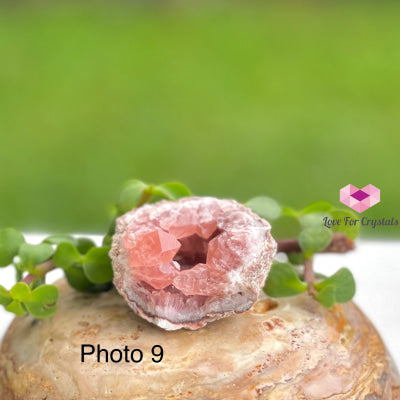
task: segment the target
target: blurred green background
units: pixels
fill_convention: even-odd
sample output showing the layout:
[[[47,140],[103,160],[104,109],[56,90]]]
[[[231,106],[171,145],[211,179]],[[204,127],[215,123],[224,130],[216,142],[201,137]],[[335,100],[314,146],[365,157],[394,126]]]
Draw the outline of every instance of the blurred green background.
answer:
[[[266,194],[287,205],[301,207],[312,201],[327,200],[339,205],[339,188],[350,183],[360,187],[371,183],[381,188],[381,203],[362,214],[369,217],[399,217],[400,83],[400,2],[286,2],[210,3],[205,2],[145,4],[109,1],[80,3],[14,2],[0,5],[0,227],[11,225],[25,230],[98,232],[105,230],[108,220],[108,206],[115,202],[122,182],[133,177],[156,183],[168,180],[182,180],[197,194],[247,199],[258,194]],[[399,226],[364,230],[366,234],[400,236]]]

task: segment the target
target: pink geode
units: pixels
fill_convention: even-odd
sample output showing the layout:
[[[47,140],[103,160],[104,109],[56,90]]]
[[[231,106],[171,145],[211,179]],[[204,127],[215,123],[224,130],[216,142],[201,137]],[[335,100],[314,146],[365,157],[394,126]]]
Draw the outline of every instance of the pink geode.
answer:
[[[248,310],[256,300],[268,274],[276,249],[276,243],[271,236],[269,223],[244,206],[233,200],[221,200],[209,197],[186,197],[176,201],[162,201],[135,209],[118,218],[110,255],[113,263],[114,277],[114,284],[134,311],[147,320],[165,329],[172,330],[181,328],[198,329],[207,323],[230,315]]]

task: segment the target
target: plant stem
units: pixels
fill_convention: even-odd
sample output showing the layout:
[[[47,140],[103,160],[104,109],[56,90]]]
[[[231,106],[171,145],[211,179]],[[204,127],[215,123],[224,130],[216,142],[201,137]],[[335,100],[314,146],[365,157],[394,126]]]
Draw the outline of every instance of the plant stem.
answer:
[[[21,280],[22,278],[22,272],[19,268],[15,267],[17,268],[16,271],[16,280],[17,282]]]
[[[52,260],[50,259],[36,266],[36,270],[35,274],[31,273],[27,275],[26,275],[24,279],[22,279],[22,282],[26,283],[28,286],[32,284],[35,281],[41,278],[49,272],[55,268],[55,266]]]
[[[304,261],[304,281],[308,283],[316,281],[315,280],[315,276],[313,268],[313,259],[311,258],[306,258]]]
[[[321,251],[321,253],[327,252],[340,253],[344,253],[354,249],[354,242],[343,234],[338,233],[333,235],[332,240],[328,247]],[[278,246],[278,252],[291,253],[296,253],[301,252],[301,248],[297,239],[290,239],[286,240],[277,240]]]
[[[313,259],[312,257],[310,258],[306,258],[304,261],[304,280],[308,285],[308,292],[312,295],[316,294],[315,287],[314,289],[313,283],[315,280],[315,274],[313,268]]]

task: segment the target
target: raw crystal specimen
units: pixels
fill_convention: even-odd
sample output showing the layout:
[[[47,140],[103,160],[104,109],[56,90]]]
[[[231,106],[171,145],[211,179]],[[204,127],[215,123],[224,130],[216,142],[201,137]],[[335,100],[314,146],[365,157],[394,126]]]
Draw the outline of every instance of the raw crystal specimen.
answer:
[[[110,256],[113,262],[114,276],[114,284],[134,311],[147,320],[165,329],[172,330],[181,328],[198,329],[207,323],[230,315],[248,310],[257,299],[259,292],[265,281],[276,250],[276,244],[271,236],[269,223],[252,212],[244,206],[233,200],[220,200],[208,197],[187,197],[175,202],[169,201],[162,201],[135,209],[118,218]]]

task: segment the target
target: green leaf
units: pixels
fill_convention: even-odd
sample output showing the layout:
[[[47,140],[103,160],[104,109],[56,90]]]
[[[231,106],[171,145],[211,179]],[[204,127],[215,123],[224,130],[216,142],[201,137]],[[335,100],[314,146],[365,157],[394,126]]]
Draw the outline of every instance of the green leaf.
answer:
[[[88,279],[85,274],[81,265],[79,264],[74,264],[64,271],[68,282],[70,286],[79,291],[85,292],[90,291],[93,285]]]
[[[358,236],[360,228],[360,222],[358,217],[352,212],[347,210],[337,209],[330,212],[332,218],[340,221],[341,225],[335,225],[331,228],[333,232],[340,232],[346,235],[349,239],[354,239]],[[358,219],[358,222],[351,226],[351,222]]]
[[[323,290],[326,286],[334,286],[336,293],[336,301],[340,303],[344,303],[349,301],[355,296],[356,286],[354,278],[350,270],[346,268],[340,268],[335,274],[321,282],[314,284],[315,289],[319,291]]]
[[[324,217],[330,217],[329,213],[316,212],[314,213],[315,212],[306,214],[300,216],[300,221],[303,228],[316,227],[324,227]]]
[[[24,304],[28,312],[34,316],[38,318],[44,318],[48,317],[52,315],[56,312],[57,308],[56,304],[58,299],[59,294],[57,286],[51,285],[46,284],[39,287],[32,291],[32,295],[30,301]]]
[[[63,243],[68,243],[76,247],[80,254],[86,254],[89,249],[95,246],[95,243],[91,239],[84,237],[75,238],[69,235],[58,234],[50,236],[43,241],[43,243],[46,243],[59,245]]]
[[[29,302],[41,303],[42,304],[50,305],[50,306],[57,302],[59,295],[59,293],[58,288],[54,285],[48,284],[44,284],[32,291],[31,298]]]
[[[13,258],[18,254],[18,251],[22,243],[24,243],[24,238],[22,234],[18,231],[12,228],[4,228],[0,233],[0,267],[7,266],[13,262]]]
[[[286,207],[282,207],[281,215],[297,217],[299,216],[299,213],[295,210],[291,208],[284,206]]]
[[[335,304],[336,300],[336,289],[334,285],[326,285],[320,292],[315,295],[316,300],[324,306],[328,308],[332,307]]]
[[[303,215],[305,214],[318,212],[322,213],[326,213],[330,212],[333,208],[333,205],[328,202],[323,201],[319,201],[311,204],[304,208],[304,209],[299,213]]]
[[[294,252],[292,253],[287,253],[288,260],[289,260],[291,264],[296,265],[302,265],[304,262],[304,256],[303,254],[299,252],[295,253]]]
[[[56,235],[52,235],[44,239],[42,243],[45,243],[58,245],[64,242],[69,242],[67,243],[75,244],[75,240],[72,236],[64,234],[54,234]]]
[[[245,205],[250,208],[254,212],[260,216],[270,221],[274,220],[280,216],[282,210],[280,205],[274,200],[268,197],[264,196],[260,196],[250,199]]]
[[[28,267],[34,266],[43,262],[49,259],[53,255],[54,251],[53,246],[47,243],[43,243],[36,245],[29,244],[24,242],[19,249],[19,255],[23,264]]]
[[[65,270],[69,268],[78,262],[82,261],[82,257],[79,252],[77,248],[72,244],[67,242],[62,242],[57,248],[53,257],[53,261],[56,267],[61,268]]]
[[[76,264],[64,271],[68,282],[70,286],[77,290],[81,292],[89,292],[94,293],[101,292],[109,290],[112,286],[112,282],[108,282],[104,284],[92,284],[86,276],[81,265]]]
[[[331,241],[332,237],[332,232],[328,228],[320,227],[310,227],[302,230],[299,236],[299,243],[302,250],[306,258],[310,258],[313,254],[318,252],[324,249],[328,246]]]
[[[6,306],[12,302],[12,297],[7,289],[0,285],[0,304],[4,306]]]
[[[83,237],[79,237],[81,238],[76,239],[76,247],[80,254],[85,254],[93,247],[95,247],[95,244],[91,239]]]
[[[112,243],[112,235],[106,234],[108,235],[104,236],[102,243],[103,246],[107,247],[111,247]]]
[[[286,239],[297,238],[301,231],[301,225],[298,216],[283,215],[275,220],[271,223],[272,227],[271,233],[273,237],[277,240]]]
[[[83,269],[85,274],[90,281],[94,283],[99,284],[105,283],[111,281],[113,277],[113,272],[110,258],[108,254],[110,249],[109,247],[99,247],[90,249],[88,253],[87,253],[83,262]]]
[[[183,184],[179,182],[170,182],[159,185],[153,187],[153,194],[162,196],[170,200],[176,200],[182,197],[192,196],[190,190]]]
[[[107,247],[111,247],[112,242],[112,238],[115,233],[116,224],[116,220],[114,218],[110,224],[109,228],[106,235],[104,237],[102,243],[102,245]]]
[[[5,307],[7,311],[11,312],[19,316],[24,316],[26,313],[20,302],[17,300],[13,300],[12,302]]]
[[[11,288],[10,293],[13,299],[22,302],[26,301],[30,298],[31,294],[31,291],[28,285],[24,282],[18,282]]]
[[[327,276],[321,273],[317,272],[315,272],[315,278],[318,279],[322,279],[320,280],[325,279],[327,278]]]
[[[131,210],[136,207],[143,194],[144,191],[148,188],[147,184],[139,180],[134,179],[129,181],[124,185],[122,190],[118,201],[116,205],[119,213],[122,214],[127,212]]]
[[[32,315],[37,318],[46,318],[50,317],[56,313],[57,309],[57,305],[49,306],[45,306],[41,304],[37,303],[25,303],[25,306],[28,312]]]
[[[274,262],[269,273],[266,283],[263,290],[266,294],[272,297],[284,297],[296,295],[303,292],[307,289],[307,284],[300,281],[295,270],[291,264],[285,263]]]

